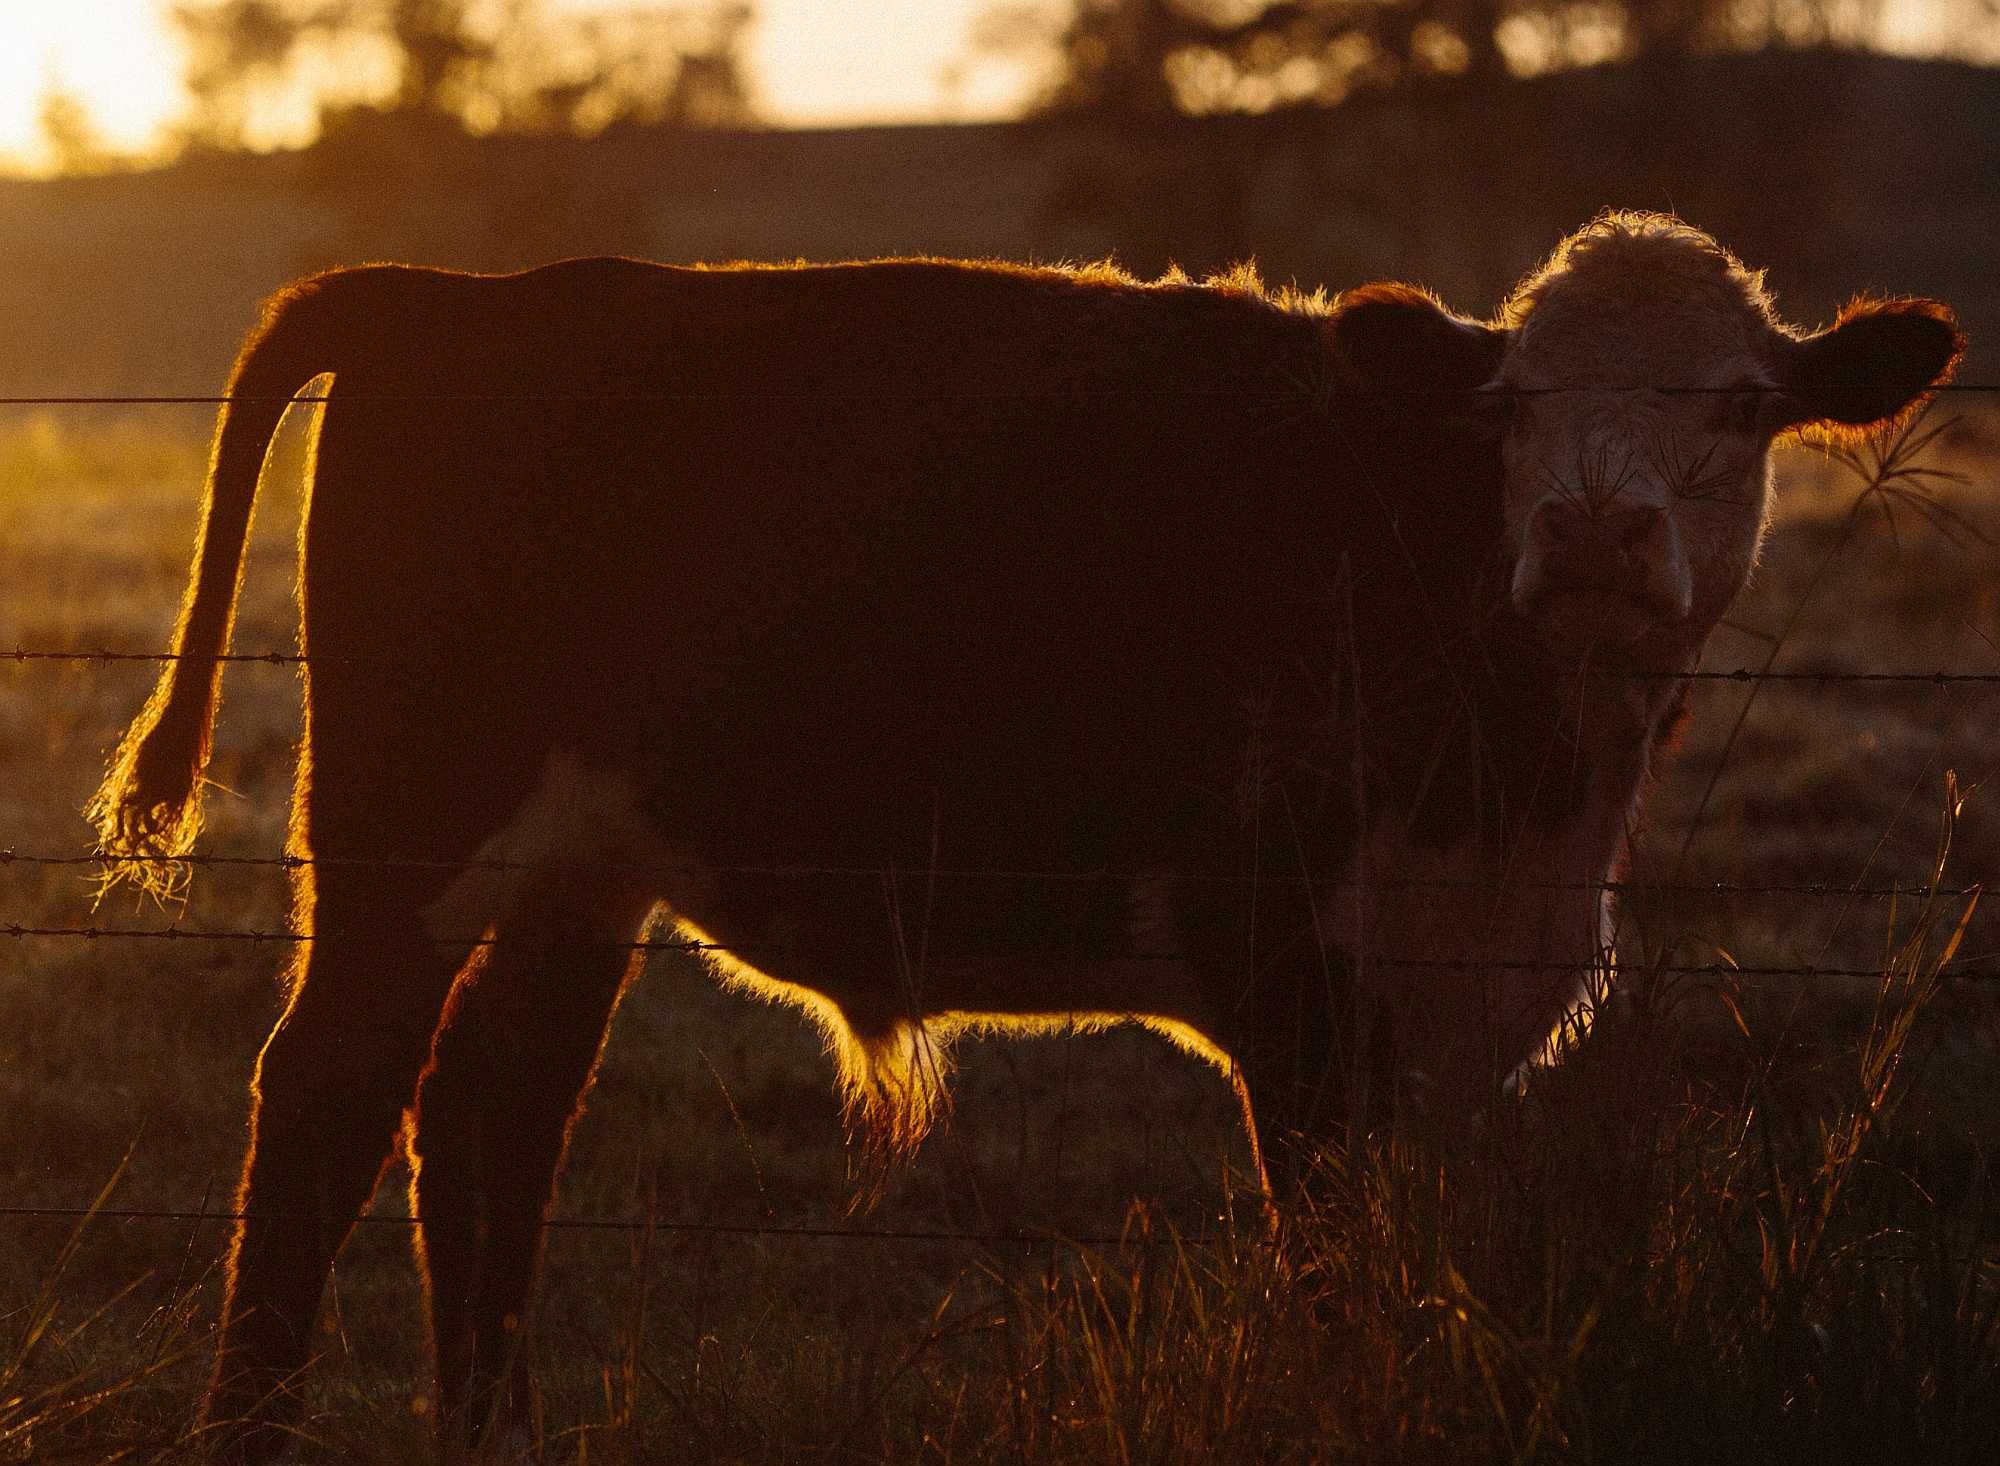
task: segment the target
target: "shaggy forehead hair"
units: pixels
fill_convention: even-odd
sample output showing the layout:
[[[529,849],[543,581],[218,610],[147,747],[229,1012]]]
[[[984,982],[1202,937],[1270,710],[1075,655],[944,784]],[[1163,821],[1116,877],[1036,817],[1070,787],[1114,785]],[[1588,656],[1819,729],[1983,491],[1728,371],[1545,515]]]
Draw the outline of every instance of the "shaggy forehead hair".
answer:
[[[1783,331],[1774,314],[1761,271],[1752,271],[1702,231],[1668,215],[1643,212],[1606,212],[1563,241],[1544,264],[1517,287],[1498,312],[1498,324],[1519,330],[1519,345],[1529,357],[1566,371],[1625,364],[1629,368],[1655,364],[1634,358],[1635,347],[1665,348],[1684,364],[1689,356],[1761,360],[1770,332]]]

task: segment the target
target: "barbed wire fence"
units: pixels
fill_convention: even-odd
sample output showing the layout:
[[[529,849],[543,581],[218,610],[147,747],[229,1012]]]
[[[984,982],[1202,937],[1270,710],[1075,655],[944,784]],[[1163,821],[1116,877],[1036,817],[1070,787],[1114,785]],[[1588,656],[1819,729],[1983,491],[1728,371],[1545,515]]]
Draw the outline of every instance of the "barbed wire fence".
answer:
[[[0,845],[0,867],[81,868],[102,876],[139,864],[177,869],[231,867],[295,872],[328,865],[522,874],[559,869],[706,875],[751,874],[804,879],[899,876],[1070,883],[1139,880],[1139,872],[965,868],[895,870],[839,864],[703,864],[680,861],[518,861],[505,858],[202,853],[172,856],[26,851]],[[645,1217],[552,1216],[543,1223],[551,1231],[796,1239],[837,1243],[1116,1246],[1180,1245],[1182,1239],[1149,1233],[1062,1235],[1046,1229],[886,1227],[669,1219]],[[1977,900],[1985,884],[1944,885],[1933,882],[1741,882],[1672,879],[1505,883],[1507,888],[1699,897],[1789,897],[1880,901]],[[1627,680],[1805,688],[2000,688],[2000,671],[1777,669],[1776,646],[1763,666],[1623,671],[1601,675]],[[371,400],[509,404],[550,400],[611,403],[794,400],[834,397],[1033,400],[1046,397],[1161,395],[1158,388],[1094,392],[1044,390],[880,393],[714,391],[398,393]],[[375,933],[193,926],[180,919],[151,927],[0,921],[0,939],[235,944],[282,947],[382,939]],[[388,658],[319,657],[277,649],[196,655],[150,648],[0,646],[0,663],[70,665],[256,664],[298,670],[320,663],[389,662]],[[1769,385],[1597,385],[1580,387],[1314,389],[1322,399],[1558,397],[1575,393],[1734,397],[1783,393]],[[0,408],[200,406],[283,402],[303,405],[370,401],[368,394],[303,392],[281,396],[204,394],[0,395]],[[1894,968],[1809,963],[1763,964],[1720,961],[1644,964],[1649,975],[1698,978],[1884,979]],[[0,1205],[0,1220],[234,1223],[252,1214],[227,1208],[117,1208]],[[1328,881],[1296,877],[1175,874],[1168,882],[1289,882],[1326,890],[1359,887],[1431,892],[1494,891],[1499,882],[1467,879]],[[1512,956],[1455,959],[1370,956],[1371,965],[1420,971],[1547,971],[1548,961]],[[781,963],[786,951],[682,938],[643,938],[608,945],[638,953],[725,954]],[[2000,953],[1958,958],[1949,976],[1972,983],[2000,979]],[[2000,398],[2000,383],[1958,382],[1928,388],[1927,397]],[[353,1219],[359,1224],[407,1228],[423,1225],[422,1216],[370,1212]],[[497,941],[484,933],[421,938],[470,951]],[[1124,960],[1182,962],[1185,954],[1166,950],[1120,953]],[[1220,388],[1169,394],[1194,398],[1242,397],[1242,389]],[[410,668],[433,665],[416,655],[396,661]],[[1882,383],[1841,385],[1859,393]]]

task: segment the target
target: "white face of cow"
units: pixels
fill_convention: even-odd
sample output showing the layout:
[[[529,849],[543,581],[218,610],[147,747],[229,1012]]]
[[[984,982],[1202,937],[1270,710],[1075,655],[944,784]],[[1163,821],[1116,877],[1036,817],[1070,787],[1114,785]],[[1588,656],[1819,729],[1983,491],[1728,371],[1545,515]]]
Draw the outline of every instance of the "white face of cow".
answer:
[[[1515,609],[1566,643],[1627,643],[1706,632],[1744,583],[1753,565],[1769,509],[1769,448],[1778,427],[1762,410],[1767,382],[1758,359],[1733,340],[1650,339],[1642,324],[1616,320],[1596,338],[1594,360],[1580,364],[1572,353],[1546,348],[1532,321],[1517,334],[1500,383],[1515,395],[1503,445],[1506,535],[1514,560],[1508,594]]]
[[[1334,347],[1364,386],[1479,398],[1479,423],[1500,409],[1507,592],[1513,608],[1553,646],[1667,662],[1696,648],[1744,584],[1754,564],[1770,505],[1769,446],[1783,432],[1809,424],[1858,429],[1892,419],[1948,373],[1962,345],[1949,309],[1933,301],[1906,299],[1854,303],[1831,330],[1805,337],[1777,321],[1761,281],[1706,235],[1669,216],[1607,213],[1564,242],[1545,266],[1520,285],[1492,324],[1457,318],[1421,291],[1393,284],[1364,287],[1341,298],[1330,326]]]
[[[1950,367],[1958,341],[1944,311],[1924,301],[1851,308],[1834,331],[1803,340],[1777,323],[1759,280],[1701,232],[1659,216],[1607,216],[1573,237],[1507,304],[1500,367],[1488,385],[1507,393],[1509,416],[1503,444],[1506,538],[1513,561],[1509,595],[1514,608],[1557,645],[1673,652],[1697,645],[1747,582],[1771,507],[1769,448],[1777,434],[1808,422],[1868,424],[1893,416]]]

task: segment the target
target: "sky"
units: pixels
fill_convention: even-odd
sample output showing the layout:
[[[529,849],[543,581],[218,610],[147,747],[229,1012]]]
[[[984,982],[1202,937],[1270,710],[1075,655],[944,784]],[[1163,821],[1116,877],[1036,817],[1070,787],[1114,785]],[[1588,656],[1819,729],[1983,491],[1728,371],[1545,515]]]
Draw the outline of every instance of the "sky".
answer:
[[[954,85],[947,73],[967,59],[972,23],[993,0],[756,0],[757,21],[750,43],[750,69],[763,110],[775,123],[799,125],[992,117],[1018,110],[1027,81],[1019,69],[998,61],[965,69]],[[0,0],[0,167],[19,169],[37,162],[39,100],[51,79],[83,100],[106,141],[121,149],[142,149],[186,103],[179,79],[185,59],[159,0]],[[550,10],[615,8],[616,0],[548,0]]]
[[[776,123],[796,125],[980,118],[1006,115],[1018,108],[1029,83],[1021,68],[995,60],[965,68],[973,22],[994,0],[755,0],[758,18],[749,48],[752,76],[763,111]],[[39,164],[37,114],[42,92],[51,81],[82,99],[105,141],[121,150],[143,150],[186,105],[179,78],[184,61],[160,0],[0,0],[0,170],[32,169]],[[1892,0],[1889,41],[1900,49],[1923,50],[1937,43],[1936,8],[1925,0]],[[547,0],[552,9],[605,9],[607,0]],[[956,65],[961,72],[955,85],[946,79]]]

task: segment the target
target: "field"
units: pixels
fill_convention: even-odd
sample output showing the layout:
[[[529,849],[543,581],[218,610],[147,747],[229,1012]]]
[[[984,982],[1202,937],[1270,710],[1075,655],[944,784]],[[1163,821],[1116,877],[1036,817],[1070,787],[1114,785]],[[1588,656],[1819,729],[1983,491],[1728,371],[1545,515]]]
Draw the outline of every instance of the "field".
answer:
[[[2000,1211],[1986,1163],[2000,1139],[1999,932],[1963,891],[2000,867],[2000,683],[1711,680],[1699,685],[1694,727],[1655,797],[1620,940],[1630,993],[1579,1053],[1478,1117],[1326,1158],[1315,1204],[1270,1236],[1241,1176],[1248,1158],[1221,1078],[1142,1033],[964,1045],[953,1120],[867,1214],[854,1216],[830,1068],[798,1019],[719,992],[690,959],[657,955],[622,1006],[561,1192],[559,1217],[638,1224],[554,1232],[534,1339],[552,1461],[1986,1461],[2000,1430]],[[281,944],[13,934],[14,928],[162,927],[167,917],[117,892],[92,911],[94,867],[33,860],[88,852],[79,809],[156,670],[145,663],[10,660],[4,650],[162,648],[185,576],[208,424],[198,410],[112,417],[72,408],[0,420],[0,928],[0,1299],[0,1461],[190,1460],[225,1226],[168,1214],[226,1209],[243,1138],[246,1078],[277,1005]],[[2000,415],[1927,420],[1911,477],[1800,446],[1784,452],[1777,538],[1705,662],[1712,669],[2000,673]],[[429,1405],[401,1182],[392,1174],[337,1269],[300,1459],[390,1463],[424,1459]],[[291,669],[247,664],[227,678],[205,853],[267,856],[279,851],[300,703]],[[262,503],[235,648],[289,649],[297,488],[280,476]],[[283,871],[255,864],[197,870],[183,929],[274,931],[286,924]]]

